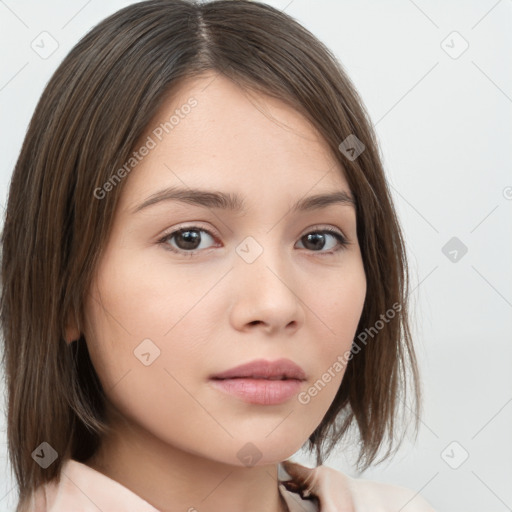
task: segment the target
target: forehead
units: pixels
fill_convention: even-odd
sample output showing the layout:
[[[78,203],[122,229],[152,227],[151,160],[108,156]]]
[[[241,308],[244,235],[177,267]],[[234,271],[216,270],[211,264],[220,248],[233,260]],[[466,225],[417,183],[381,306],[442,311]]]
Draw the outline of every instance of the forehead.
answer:
[[[251,203],[264,197],[280,199],[302,196],[311,191],[317,193],[335,190],[350,191],[341,164],[334,157],[328,144],[306,118],[282,101],[244,88],[220,75],[210,73],[185,81],[167,97],[134,148],[151,147],[130,172],[121,203],[128,207],[164,187],[196,188],[230,191],[245,198]]]

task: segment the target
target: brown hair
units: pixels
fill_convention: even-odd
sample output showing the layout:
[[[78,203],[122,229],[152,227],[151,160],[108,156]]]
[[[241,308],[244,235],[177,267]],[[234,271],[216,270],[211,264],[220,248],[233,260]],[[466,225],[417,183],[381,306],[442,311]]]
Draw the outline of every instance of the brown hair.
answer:
[[[4,338],[3,360],[8,396],[7,434],[9,455],[19,488],[19,512],[36,486],[59,477],[62,462],[69,457],[84,462],[97,450],[101,434],[109,430],[104,417],[104,394],[93,367],[83,337],[69,345],[64,341],[66,322],[71,314],[80,328],[84,323],[84,304],[94,270],[107,241],[117,203],[126,180],[122,180],[100,201],[93,195],[126,161],[167,95],[185,79],[213,70],[253,90],[284,100],[313,123],[343,167],[356,204],[357,231],[367,282],[367,294],[357,333],[374,326],[393,303],[402,306],[351,359],[335,399],[320,424],[307,441],[309,450],[315,449],[318,465],[353,426],[358,429],[361,441],[358,464],[365,468],[374,461],[387,440],[386,458],[394,445],[394,423],[410,383],[413,387],[413,406],[419,409],[419,384],[408,321],[408,274],[404,242],[385,178],[372,125],[356,90],[331,52],[291,17],[267,5],[247,0],[224,0],[198,4],[183,0],[152,0],[131,5],[106,18],[79,41],[57,69],[43,93],[32,118],[11,181],[2,240],[1,324]],[[33,461],[32,452],[45,441],[60,455],[46,470]],[[347,158],[337,147],[352,133],[366,148],[356,159]]]

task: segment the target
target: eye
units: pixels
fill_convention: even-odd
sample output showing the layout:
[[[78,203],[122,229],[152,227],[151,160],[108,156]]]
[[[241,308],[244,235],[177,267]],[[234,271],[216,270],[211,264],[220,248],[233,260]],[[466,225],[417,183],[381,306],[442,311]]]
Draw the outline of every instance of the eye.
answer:
[[[189,257],[197,253],[212,247],[201,247],[201,244],[206,241],[206,245],[209,237],[212,241],[216,238],[208,230],[195,226],[190,226],[175,230],[166,235],[157,242],[164,245],[165,249]],[[311,231],[301,237],[298,242],[303,243],[303,248],[325,255],[330,255],[345,248],[349,243],[339,231],[332,228],[325,228],[321,230]],[[327,244],[328,251],[323,250]]]
[[[160,243],[165,244],[165,248],[174,252],[188,256],[191,256],[201,250],[205,249],[205,246],[201,247],[201,243],[209,238],[214,239],[213,235],[207,230],[194,226],[181,228],[168,234],[158,241]],[[171,243],[174,239],[175,246]],[[206,236],[199,234],[204,232]]]
[[[312,231],[301,237],[300,241],[304,240],[305,248],[323,254],[332,254],[344,248],[350,244],[340,232],[332,228],[326,228],[322,230]],[[321,249],[325,248],[326,244],[330,250],[326,251],[322,251]],[[334,243],[328,243],[328,238],[334,239]]]

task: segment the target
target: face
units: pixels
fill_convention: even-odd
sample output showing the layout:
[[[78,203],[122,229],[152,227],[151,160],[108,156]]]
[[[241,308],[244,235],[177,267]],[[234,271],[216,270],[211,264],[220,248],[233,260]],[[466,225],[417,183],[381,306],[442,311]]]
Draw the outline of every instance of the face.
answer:
[[[242,466],[247,452],[258,465],[282,461],[296,452],[320,423],[341,384],[344,370],[335,364],[352,344],[365,299],[366,280],[356,233],[356,208],[347,201],[311,202],[308,208],[293,208],[296,203],[320,194],[351,193],[340,166],[321,137],[300,114],[276,99],[245,91],[227,79],[213,74],[189,80],[164,104],[138,145],[140,161],[130,169],[116,212],[113,229],[88,295],[85,335],[90,355],[111,407],[140,432],[149,434],[160,451],[172,447],[215,461]],[[272,362],[287,358],[303,369],[305,379],[277,383],[262,379],[234,379],[220,383],[210,377],[253,360]],[[229,201],[218,201],[213,194],[192,198],[192,189],[228,195],[238,200],[239,209],[227,208]],[[182,189],[180,199],[160,192]]]

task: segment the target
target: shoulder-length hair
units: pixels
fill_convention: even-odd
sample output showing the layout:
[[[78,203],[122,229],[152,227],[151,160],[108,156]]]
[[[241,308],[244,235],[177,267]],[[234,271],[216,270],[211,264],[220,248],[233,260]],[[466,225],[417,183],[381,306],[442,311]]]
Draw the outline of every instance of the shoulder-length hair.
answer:
[[[7,438],[9,455],[19,488],[20,509],[36,486],[59,477],[62,462],[69,457],[85,462],[97,449],[101,434],[109,430],[104,414],[105,397],[82,337],[69,345],[64,341],[67,318],[74,318],[79,328],[84,324],[84,304],[94,271],[108,239],[114,213],[126,179],[121,180],[99,200],[97,193],[129,159],[136,143],[165,99],[184,80],[212,69],[249,89],[280,99],[304,115],[322,135],[343,168],[356,203],[357,231],[367,282],[367,293],[354,344],[358,349],[348,363],[344,378],[330,409],[306,443],[310,451],[316,450],[317,465],[353,426],[361,439],[358,465],[365,468],[375,461],[382,447],[387,446],[386,457],[395,450],[395,420],[411,384],[414,409],[419,410],[419,381],[408,321],[408,271],[403,238],[381,162],[376,137],[361,99],[338,61],[324,45],[291,17],[265,4],[247,0],[224,0],[201,4],[180,0],[149,0],[126,7],[99,23],[75,45],[56,71],[43,92],[30,123],[12,176],[1,242],[1,324],[4,342],[3,360],[8,398]],[[58,453],[58,459],[45,469],[35,462],[34,451],[45,441]],[[350,135],[357,137],[366,149],[356,158],[349,158],[338,147]],[[382,315],[391,308],[397,313],[382,320]]]

